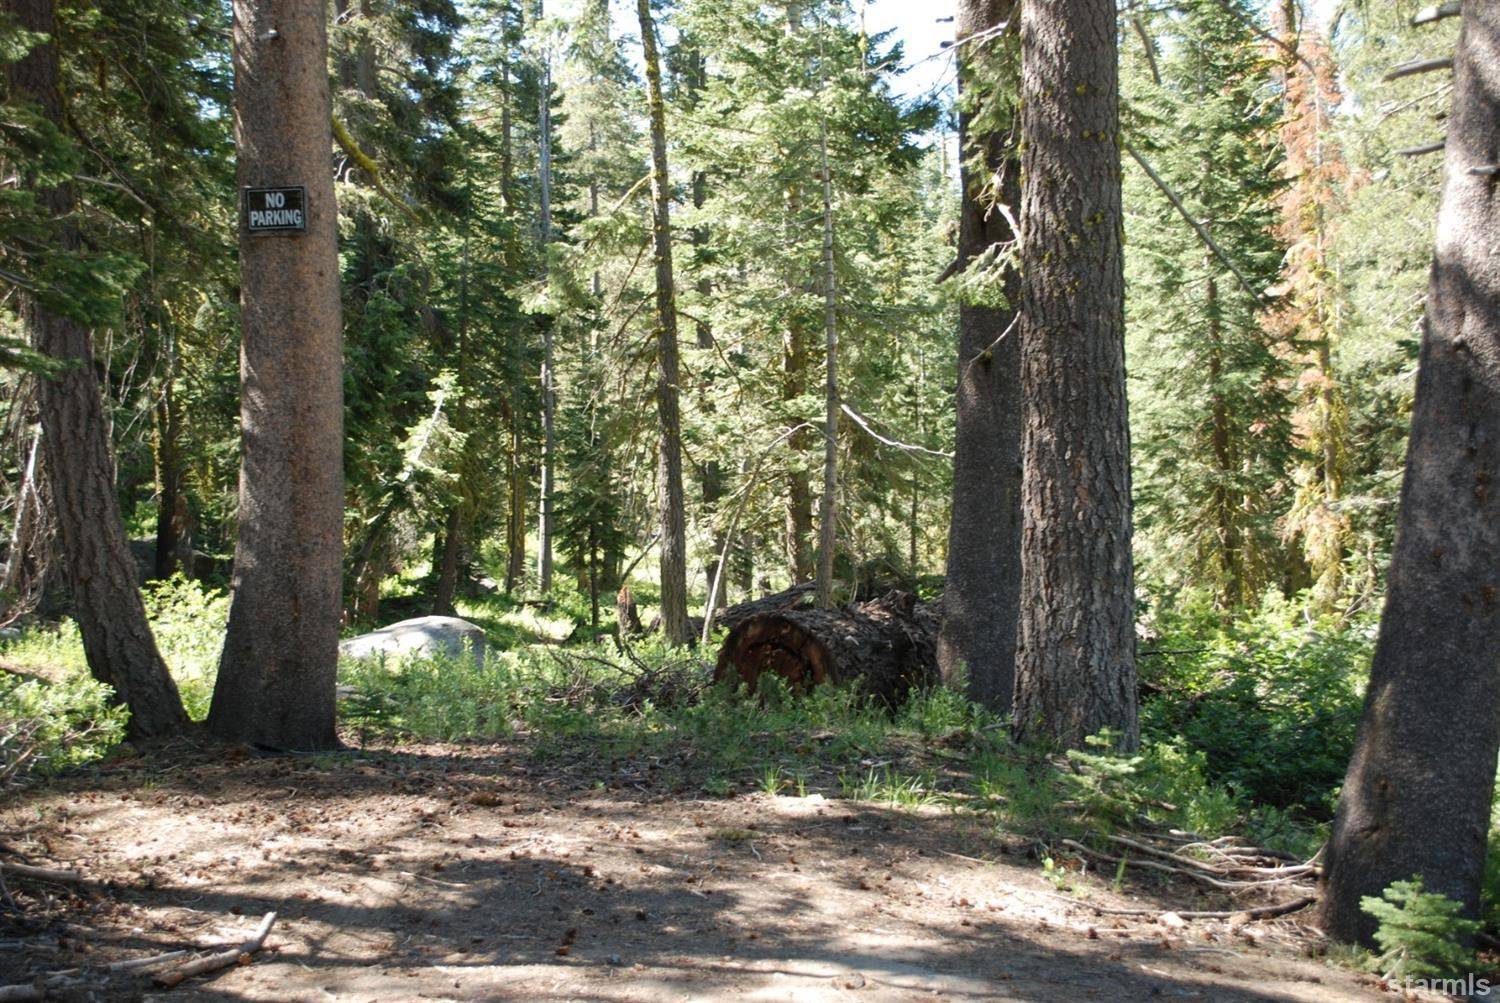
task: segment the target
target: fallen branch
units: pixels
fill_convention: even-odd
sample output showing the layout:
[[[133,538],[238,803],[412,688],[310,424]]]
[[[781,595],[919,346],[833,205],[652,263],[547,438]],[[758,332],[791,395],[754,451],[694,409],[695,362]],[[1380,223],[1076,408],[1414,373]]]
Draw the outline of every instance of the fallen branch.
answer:
[[[1175,866],[1151,859],[1136,859],[1108,854],[1088,847],[1074,840],[1063,839],[1062,844],[1082,853],[1109,863],[1122,864],[1183,876],[1218,889],[1228,891],[1235,891],[1281,883],[1280,881],[1262,881],[1248,882],[1224,880],[1191,868]]]
[[[127,960],[111,963],[104,968],[108,972],[114,974],[137,971],[148,968],[171,961],[176,961],[189,955],[188,950],[176,950],[147,957]]]
[[[76,870],[69,870],[46,868],[0,861],[0,872],[8,872],[17,876],[38,880],[59,883],[82,883],[88,880],[82,873]]]
[[[155,976],[153,981],[165,988],[171,988],[192,977],[217,971],[239,964],[248,962],[249,957],[261,950],[278,914],[273,911],[266,914],[252,937],[236,947],[199,958]]]
[[[1277,867],[1266,867],[1240,862],[1245,859],[1260,859],[1259,855],[1251,850],[1237,856],[1215,846],[1207,849],[1225,859],[1226,863],[1216,866],[1184,855],[1179,851],[1167,850],[1121,836],[1112,834],[1105,836],[1108,840],[1137,851],[1217,876],[1228,877],[1236,873],[1271,877],[1279,879],[1316,875],[1320,870],[1316,865],[1300,863]]]
[[[0,987],[0,1003],[32,1003],[32,1001],[42,1001],[45,997],[45,990],[31,984],[20,984]]]
[[[1291,901],[1248,909],[1232,910],[1185,911],[1152,909],[1123,909],[1103,907],[1083,902],[1076,903],[1093,911],[1099,915],[1136,917],[1158,917],[1169,912],[1184,920],[1197,919],[1232,919],[1238,917],[1249,919],[1263,919],[1279,917],[1303,909],[1317,902],[1314,896],[1304,896]]]

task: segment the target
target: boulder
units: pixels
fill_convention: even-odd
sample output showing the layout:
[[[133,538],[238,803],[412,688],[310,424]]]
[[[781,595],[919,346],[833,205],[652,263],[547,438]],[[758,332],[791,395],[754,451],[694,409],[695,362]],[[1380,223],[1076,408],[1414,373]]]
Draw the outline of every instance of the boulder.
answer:
[[[376,657],[396,659],[405,657],[443,655],[456,658],[471,652],[477,664],[484,665],[486,638],[483,630],[475,624],[456,617],[426,616],[401,621],[376,631],[354,637],[340,643],[341,656],[360,658]]]

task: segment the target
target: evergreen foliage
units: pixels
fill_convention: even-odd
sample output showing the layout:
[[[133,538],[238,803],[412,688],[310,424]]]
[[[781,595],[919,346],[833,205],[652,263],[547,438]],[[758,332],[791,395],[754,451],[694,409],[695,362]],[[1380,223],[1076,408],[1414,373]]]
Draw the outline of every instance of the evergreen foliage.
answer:
[[[1462,904],[1438,893],[1424,891],[1422,877],[1414,876],[1411,880],[1394,882],[1379,897],[1367,896],[1361,902],[1362,909],[1380,922],[1375,937],[1383,953],[1377,958],[1376,965],[1386,976],[1402,979],[1445,978],[1470,969],[1474,961],[1472,952],[1466,945],[1479,926],[1477,921],[1462,917]]]

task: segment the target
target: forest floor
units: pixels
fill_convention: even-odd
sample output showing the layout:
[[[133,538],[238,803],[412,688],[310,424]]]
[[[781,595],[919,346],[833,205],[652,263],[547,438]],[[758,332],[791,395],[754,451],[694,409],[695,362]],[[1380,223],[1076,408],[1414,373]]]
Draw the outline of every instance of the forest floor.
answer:
[[[1180,910],[1224,905],[1180,884],[1113,885],[1106,878],[1073,879],[1063,893],[1037,861],[1030,843],[949,807],[898,807],[813,793],[801,797],[755,792],[708,799],[684,784],[692,754],[612,760],[585,746],[540,755],[525,735],[507,743],[382,745],[322,756],[275,758],[188,744],[114,760],[19,793],[0,809],[0,841],[10,856],[82,871],[94,884],[68,887],[10,880],[19,911],[0,908],[0,986],[27,981],[38,974],[241,940],[268,910],[279,914],[265,951],[251,962],[165,991],[144,976],[114,975],[97,999],[310,1001],[495,1000],[843,999],[1328,1001],[1393,998],[1376,980],[1320,960],[1305,914],[1258,922],[1098,916],[1086,903]]]

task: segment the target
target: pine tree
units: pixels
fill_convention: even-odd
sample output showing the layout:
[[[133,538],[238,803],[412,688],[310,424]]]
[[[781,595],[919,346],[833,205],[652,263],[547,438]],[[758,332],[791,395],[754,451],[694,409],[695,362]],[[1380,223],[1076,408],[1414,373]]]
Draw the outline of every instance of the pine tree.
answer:
[[[1158,582],[1199,582],[1212,589],[1221,609],[1230,613],[1285,579],[1277,522],[1290,495],[1285,472],[1295,457],[1291,441],[1288,348],[1263,331],[1268,290],[1276,284],[1285,247],[1274,236],[1281,185],[1276,131],[1281,117],[1273,96],[1270,64],[1255,33],[1253,10],[1208,0],[1185,5],[1180,15],[1154,21],[1164,52],[1149,68],[1135,67],[1136,147],[1219,249],[1207,247],[1142,170],[1129,172],[1127,193],[1137,210],[1128,227],[1129,325],[1136,386],[1132,419],[1137,477],[1137,530]]]
[[[991,0],[965,0],[955,24],[963,61],[960,116],[962,201],[957,266],[968,299],[960,306],[953,501],[938,659],[946,679],[966,676],[969,695],[1002,716],[1010,713],[1013,700],[1020,577],[1021,441],[1020,340],[1014,329],[1021,291],[1012,221],[1019,209],[1021,184],[1014,102],[1019,83],[1015,31],[993,34],[1010,23],[1015,5]]]
[[[1491,171],[1500,134],[1500,57],[1492,43],[1500,34],[1500,7],[1466,4],[1454,63],[1455,85],[1445,153],[1445,174],[1396,542],[1389,573],[1388,591],[1356,742],[1327,847],[1321,925],[1340,941],[1371,943],[1376,921],[1360,909],[1361,901],[1417,874],[1427,889],[1461,903],[1465,917],[1477,916],[1500,741],[1500,678],[1494,653],[1500,650],[1500,496],[1490,486],[1500,460],[1500,262],[1491,240],[1498,227]]]
[[[242,394],[243,462],[233,594],[226,637],[208,725],[218,737],[279,749],[302,750],[337,747],[334,688],[341,609],[344,421],[340,311],[337,260],[337,207],[327,161],[332,142],[325,9],[311,0],[241,0],[236,4],[235,91],[237,178],[241,187],[305,185],[306,234],[264,237],[241,231],[243,347]],[[290,87],[297,100],[284,100]]]
[[[79,254],[83,247],[71,182],[76,153],[67,141],[59,53],[56,43],[57,11],[52,0],[8,0],[3,12],[26,35],[19,40],[20,57],[5,68],[6,100],[39,140],[37,154],[20,162],[27,209],[36,206],[30,228],[43,250],[28,263],[30,274],[21,276],[23,322],[35,354],[45,360],[38,388],[42,447],[77,620],[90,670],[130,710],[129,733],[140,738],[171,735],[187,724],[179,694],[156,647],[139,593],[113,481],[114,460],[88,325],[100,312],[113,313],[107,263],[101,278],[90,279],[90,262]]]
[[[1133,565],[1131,549],[1130,461],[1124,362],[1124,303],[1120,192],[1118,66],[1114,5],[1103,0],[1040,0],[1024,6],[1021,25],[1023,182],[1021,263],[1025,279],[1020,318],[1024,410],[1021,612],[1017,660],[1016,728],[1022,738],[1073,746],[1108,727],[1127,750],[1137,744]]]

